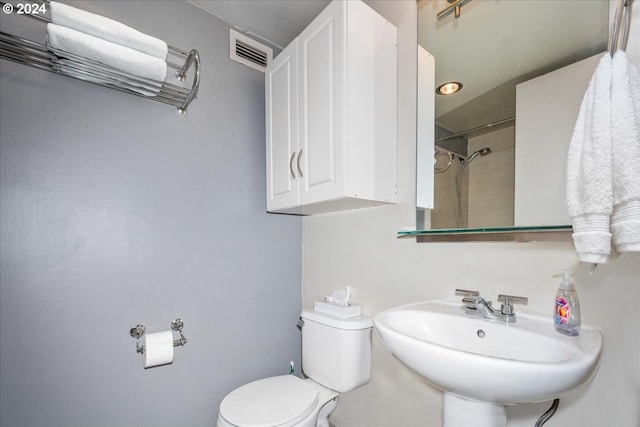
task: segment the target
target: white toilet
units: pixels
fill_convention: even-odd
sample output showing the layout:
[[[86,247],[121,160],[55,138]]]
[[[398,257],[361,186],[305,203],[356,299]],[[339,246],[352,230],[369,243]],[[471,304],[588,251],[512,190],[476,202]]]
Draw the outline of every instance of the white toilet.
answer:
[[[336,406],[339,393],[353,390],[369,382],[371,367],[371,343],[372,319],[363,316],[345,319],[317,312],[302,311],[301,315],[302,345],[302,364],[303,372],[308,378],[304,380],[292,375],[277,376],[255,381],[240,387],[228,394],[221,403],[216,427],[329,427],[328,417]]]

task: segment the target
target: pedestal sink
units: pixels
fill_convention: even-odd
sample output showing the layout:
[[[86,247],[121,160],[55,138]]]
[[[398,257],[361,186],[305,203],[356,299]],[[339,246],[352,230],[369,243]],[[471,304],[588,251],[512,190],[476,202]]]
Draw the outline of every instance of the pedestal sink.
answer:
[[[543,316],[526,313],[517,313],[517,322],[509,324],[465,315],[465,305],[451,300],[433,300],[393,308],[382,312],[374,317],[375,330],[388,350],[403,363],[429,383],[444,391],[443,426],[450,427],[464,425],[506,427],[506,405],[542,402],[566,395],[592,378],[597,370],[602,348],[602,337],[599,329],[583,324],[578,337],[563,336],[555,331],[551,315]]]

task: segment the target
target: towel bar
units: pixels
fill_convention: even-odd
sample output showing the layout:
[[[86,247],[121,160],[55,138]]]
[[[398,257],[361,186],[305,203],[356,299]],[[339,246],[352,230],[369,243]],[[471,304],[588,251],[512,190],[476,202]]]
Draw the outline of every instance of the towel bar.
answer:
[[[627,46],[632,19],[632,9],[634,0],[620,0],[616,10],[611,28],[611,32],[609,38],[608,49],[612,57],[617,49],[625,51]]]
[[[24,65],[73,78],[160,102],[176,107],[180,113],[185,113],[187,108],[196,97],[199,89],[201,68],[200,56],[196,48],[188,51],[171,46],[167,47],[172,60],[165,60],[169,69],[174,69],[175,84],[167,81],[159,81],[136,76],[108,65],[61,50],[52,48],[44,43],[40,43],[0,30],[0,58],[19,63]],[[24,14],[17,18],[27,17],[43,23],[51,23],[50,17],[40,14]],[[187,74],[193,74],[191,87],[183,87],[181,82],[186,80]],[[173,58],[185,61],[181,64],[175,63]],[[7,3],[0,1],[0,5],[4,8]],[[45,5],[50,3],[46,0]]]

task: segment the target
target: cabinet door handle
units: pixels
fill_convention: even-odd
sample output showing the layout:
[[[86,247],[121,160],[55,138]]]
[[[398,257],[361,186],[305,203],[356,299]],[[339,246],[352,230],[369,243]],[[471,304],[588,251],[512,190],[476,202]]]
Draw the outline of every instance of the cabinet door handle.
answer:
[[[300,178],[302,178],[304,177],[303,173],[301,169],[300,162],[303,153],[303,149],[300,149],[297,160],[297,167],[299,174]]]
[[[294,151],[291,156],[289,165],[290,167],[291,176],[294,181],[296,178],[293,168],[293,161],[296,153]]]

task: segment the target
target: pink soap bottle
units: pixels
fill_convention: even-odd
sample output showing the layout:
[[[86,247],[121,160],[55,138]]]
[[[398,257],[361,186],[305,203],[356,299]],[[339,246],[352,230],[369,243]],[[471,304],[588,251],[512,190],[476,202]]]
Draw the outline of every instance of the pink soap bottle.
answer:
[[[555,299],[554,324],[556,330],[563,335],[575,336],[579,335],[579,331],[581,323],[580,306],[577,292],[575,288],[575,284],[570,280],[570,271],[562,271],[563,279],[558,288]]]

